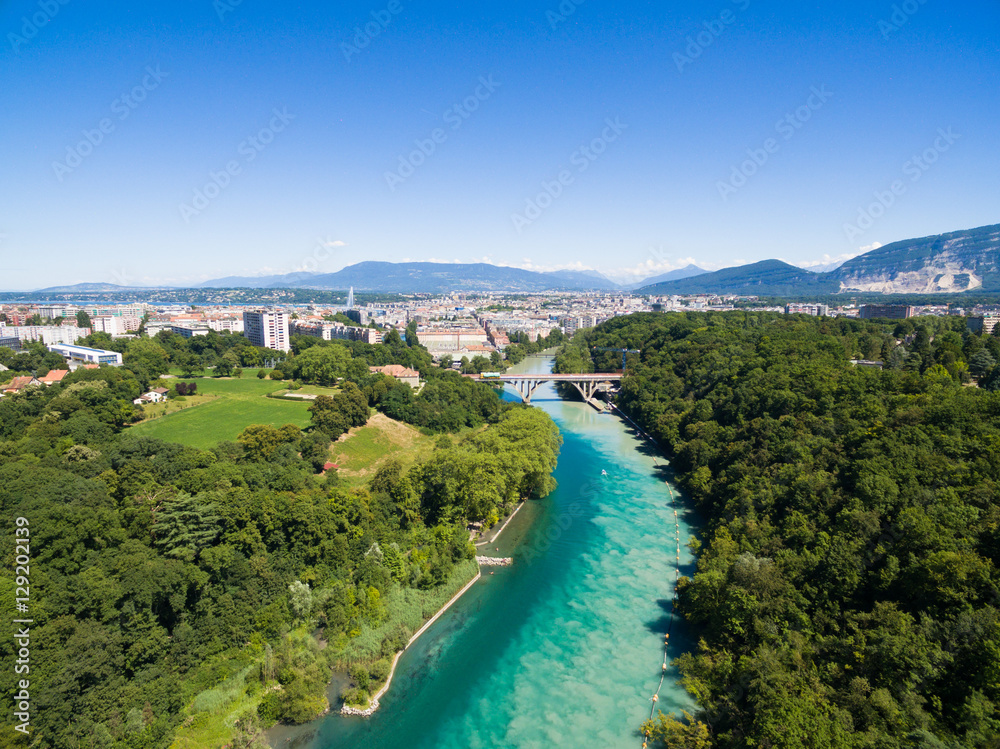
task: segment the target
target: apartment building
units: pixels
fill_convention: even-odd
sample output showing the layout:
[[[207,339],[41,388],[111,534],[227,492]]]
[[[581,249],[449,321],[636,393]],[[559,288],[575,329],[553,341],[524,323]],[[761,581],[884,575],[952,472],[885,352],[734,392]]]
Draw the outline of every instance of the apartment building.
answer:
[[[72,326],[0,326],[0,338],[17,338],[22,342],[40,341],[46,345],[61,344],[74,344],[78,339],[91,335],[91,329]]]
[[[967,321],[967,326],[970,332],[981,334],[992,335],[998,323],[1000,323],[1000,313],[986,314],[976,317],[969,317]]]
[[[248,310],[243,313],[244,335],[253,345],[285,352],[290,351],[289,318],[288,313],[275,310]]]

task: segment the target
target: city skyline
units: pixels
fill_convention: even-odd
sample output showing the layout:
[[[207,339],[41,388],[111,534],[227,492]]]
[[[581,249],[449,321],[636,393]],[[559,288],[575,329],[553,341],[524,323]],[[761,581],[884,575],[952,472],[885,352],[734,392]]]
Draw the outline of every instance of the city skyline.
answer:
[[[995,125],[1000,107],[987,86],[1000,75],[1000,11],[995,3],[846,3],[829,10],[729,0],[664,10],[645,3],[510,3],[501,8],[412,7],[404,2],[299,5],[298,14],[228,0],[181,9],[160,2],[138,9],[116,1],[97,8],[69,3],[9,2],[0,7],[0,58],[9,99],[20,104],[0,125],[0,154],[7,168],[0,189],[0,247],[4,290],[27,290],[83,282],[129,285],[191,285],[222,276],[334,271],[363,260],[481,262],[537,270],[594,268],[617,281],[637,280],[693,263],[709,270],[772,258],[815,270],[889,242],[994,224],[1000,157]]]

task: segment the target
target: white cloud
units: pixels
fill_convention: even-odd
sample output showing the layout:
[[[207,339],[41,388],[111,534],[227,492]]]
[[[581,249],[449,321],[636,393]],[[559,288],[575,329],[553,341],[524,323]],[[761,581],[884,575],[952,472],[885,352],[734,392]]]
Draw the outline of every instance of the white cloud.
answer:
[[[690,257],[686,258],[666,259],[658,254],[630,267],[609,268],[603,271],[605,275],[616,280],[627,282],[636,281],[659,275],[694,264],[704,267]]]
[[[684,268],[690,265],[694,265],[706,271],[713,271],[735,265],[746,264],[743,260],[725,263],[710,262],[690,257],[666,258],[662,252],[652,250],[650,258],[633,266],[600,269],[605,276],[622,283],[636,282]]]
[[[341,240],[334,240],[332,241],[325,241],[321,242],[321,245],[327,247],[344,247],[348,246],[347,243]]]
[[[550,272],[566,270],[577,271],[593,271],[593,268],[578,261],[572,263],[539,265],[535,263],[529,258],[523,258],[521,263],[498,263],[499,265],[537,272]]]

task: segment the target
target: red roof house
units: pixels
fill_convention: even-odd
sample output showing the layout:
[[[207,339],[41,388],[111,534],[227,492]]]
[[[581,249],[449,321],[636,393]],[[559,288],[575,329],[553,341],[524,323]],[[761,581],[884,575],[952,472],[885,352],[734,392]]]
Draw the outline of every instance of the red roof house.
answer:
[[[28,387],[42,384],[38,379],[32,376],[20,376],[13,378],[12,381],[0,387],[0,391],[4,394],[9,394],[20,393]]]
[[[64,377],[69,374],[69,370],[50,370],[44,377],[39,378],[40,382],[48,386],[61,382]]]

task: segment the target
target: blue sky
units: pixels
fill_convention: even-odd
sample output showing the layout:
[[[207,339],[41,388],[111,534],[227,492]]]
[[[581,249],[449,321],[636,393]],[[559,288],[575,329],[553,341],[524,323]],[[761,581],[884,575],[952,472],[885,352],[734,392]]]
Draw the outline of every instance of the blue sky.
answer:
[[[265,3],[260,0],[208,0],[86,3],[81,0],[0,0],[0,260],[0,289],[26,289],[80,282],[184,284],[222,276],[314,270],[327,273],[361,260],[479,261],[541,269],[591,267],[620,278],[646,276],[693,262],[710,269],[775,257],[804,266],[836,261],[877,243],[996,223],[1000,181],[1000,1],[819,2],[691,1],[676,9],[652,2],[322,2]]]

